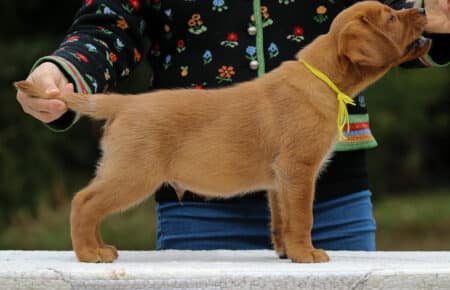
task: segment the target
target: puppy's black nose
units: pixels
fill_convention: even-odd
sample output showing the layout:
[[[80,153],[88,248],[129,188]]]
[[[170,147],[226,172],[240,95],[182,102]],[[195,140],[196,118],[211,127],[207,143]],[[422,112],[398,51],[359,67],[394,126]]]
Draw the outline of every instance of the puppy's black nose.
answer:
[[[426,13],[425,8],[418,8],[418,13],[424,16],[426,15]]]

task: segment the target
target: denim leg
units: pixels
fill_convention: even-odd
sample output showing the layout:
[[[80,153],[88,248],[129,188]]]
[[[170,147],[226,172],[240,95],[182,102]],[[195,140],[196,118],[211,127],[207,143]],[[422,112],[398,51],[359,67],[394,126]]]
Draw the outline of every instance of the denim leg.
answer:
[[[220,249],[266,249],[271,248],[270,235],[270,214],[266,200],[244,200],[231,203],[197,202],[166,202],[157,205],[157,249],[180,249],[197,250]],[[316,247],[331,250],[375,250],[375,222],[372,215],[371,191],[363,191],[339,198],[314,204],[314,222],[312,234],[313,243]]]

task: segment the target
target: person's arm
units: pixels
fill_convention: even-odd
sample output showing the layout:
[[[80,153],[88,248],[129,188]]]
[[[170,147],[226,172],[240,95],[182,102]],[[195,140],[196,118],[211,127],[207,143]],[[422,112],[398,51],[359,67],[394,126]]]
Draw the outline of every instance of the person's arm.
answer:
[[[32,70],[39,69],[41,65],[50,62],[56,65],[64,74],[68,81],[72,83],[76,91],[86,93],[93,93],[105,91],[109,87],[113,86],[122,78],[128,76],[131,70],[140,62],[143,48],[143,35],[146,23],[143,18],[144,1],[132,0],[104,0],[100,1],[86,0],[76,15],[74,22],[61,45],[52,55],[41,58],[35,64]],[[70,128],[78,118],[76,112],[68,111],[58,119],[47,124],[53,131],[64,131]]]

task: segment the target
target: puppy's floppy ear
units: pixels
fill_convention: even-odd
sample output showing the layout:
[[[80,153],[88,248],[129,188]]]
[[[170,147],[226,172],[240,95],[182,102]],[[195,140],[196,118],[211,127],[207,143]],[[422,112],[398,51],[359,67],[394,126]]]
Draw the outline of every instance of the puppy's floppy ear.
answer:
[[[365,17],[361,17],[360,19],[351,21],[339,32],[338,39],[338,55],[346,57],[355,65],[371,67],[385,67],[391,65],[402,56],[399,47],[387,36],[378,28],[374,25]]]

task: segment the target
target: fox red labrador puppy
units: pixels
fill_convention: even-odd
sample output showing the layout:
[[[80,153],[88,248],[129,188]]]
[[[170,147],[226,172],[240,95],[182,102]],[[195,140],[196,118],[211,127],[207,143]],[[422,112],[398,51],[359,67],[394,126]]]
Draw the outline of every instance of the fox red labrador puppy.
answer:
[[[328,33],[319,37],[297,54],[297,60],[284,62],[280,67],[259,78],[226,88],[207,90],[180,89],[176,90],[164,90],[136,95],[103,94],[89,95],[74,94],[59,96],[71,109],[94,118],[107,120],[101,145],[103,152],[95,177],[90,184],[76,194],[72,202],[71,231],[73,246],[79,260],[85,262],[110,262],[119,257],[116,248],[103,242],[99,232],[99,224],[107,214],[125,210],[147,198],[159,187],[166,183],[174,186],[180,195],[187,189],[211,198],[226,198],[252,191],[265,190],[269,191],[272,220],[273,246],[279,255],[288,257],[295,262],[324,262],[330,259],[324,251],[313,247],[311,240],[313,194],[316,177],[333,149],[338,135],[336,122],[339,104],[335,92],[298,60],[305,61],[325,74],[342,91],[352,97],[382,76],[392,67],[425,54],[431,42],[421,37],[426,21],[424,13],[418,9],[396,11],[377,2],[368,1],[354,5],[338,15],[333,22]],[[16,82],[17,88],[36,97],[48,98],[44,91],[28,82]]]

